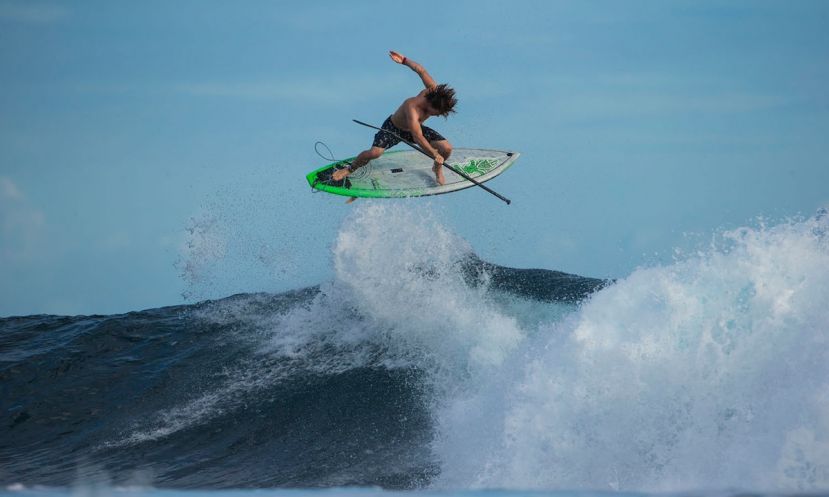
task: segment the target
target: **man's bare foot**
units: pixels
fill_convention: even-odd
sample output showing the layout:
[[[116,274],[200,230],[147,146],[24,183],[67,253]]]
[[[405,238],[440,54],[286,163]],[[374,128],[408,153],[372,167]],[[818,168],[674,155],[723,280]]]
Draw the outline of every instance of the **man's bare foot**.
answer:
[[[436,180],[436,182],[440,185],[444,185],[445,183],[445,179],[443,173],[443,167],[441,166],[433,166],[433,170],[435,174]]]
[[[351,171],[347,168],[343,168],[338,170],[333,173],[332,178],[335,181],[340,181],[350,174]]]

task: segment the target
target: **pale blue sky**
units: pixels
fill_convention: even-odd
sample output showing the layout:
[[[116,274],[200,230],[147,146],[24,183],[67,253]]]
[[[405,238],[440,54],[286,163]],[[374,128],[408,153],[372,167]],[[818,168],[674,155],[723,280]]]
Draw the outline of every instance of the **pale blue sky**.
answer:
[[[723,229],[752,223],[758,215],[773,219],[810,214],[829,200],[829,2],[698,1],[444,2],[434,6],[391,2],[335,2],[89,1],[56,3],[0,0],[0,315],[40,313],[108,313],[181,303],[183,291],[195,299],[246,291],[279,291],[330,279],[329,247],[350,210],[339,197],[310,193],[303,174],[322,163],[312,149],[322,139],[340,156],[358,152],[371,141],[371,132],[350,123],[353,117],[379,124],[401,100],[419,90],[417,76],[386,58],[390,48],[421,62],[438,79],[458,88],[459,114],[432,124],[458,146],[486,146],[523,152],[515,167],[489,185],[514,200],[510,207],[477,190],[408,202],[412,209],[433,209],[484,258],[509,266],[550,268],[600,277],[622,277],[638,265],[670,261],[674,248]]]

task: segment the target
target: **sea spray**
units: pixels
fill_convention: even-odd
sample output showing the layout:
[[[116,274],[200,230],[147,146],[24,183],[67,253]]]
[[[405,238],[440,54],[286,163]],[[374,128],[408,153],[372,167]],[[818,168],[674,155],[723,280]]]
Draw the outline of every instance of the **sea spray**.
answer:
[[[522,339],[523,333],[515,319],[496,310],[487,294],[487,283],[471,287],[467,282],[463,264],[473,251],[468,244],[435,219],[431,211],[408,209],[401,204],[385,204],[373,203],[357,211],[346,221],[347,225],[339,234],[333,252],[338,288],[349,294],[363,314],[394,334],[393,343],[414,347],[432,359],[438,360],[443,368],[471,371],[480,366],[484,367],[497,365]],[[485,280],[487,276],[485,272],[478,277]]]
[[[534,334],[487,384],[469,385],[468,394],[448,402],[437,415],[439,429],[433,446],[443,468],[436,487],[568,488],[629,490],[746,489],[816,490],[829,488],[829,246],[826,217],[820,217],[768,227],[746,228],[724,233],[709,250],[667,266],[640,269],[598,293],[569,318],[548,326],[545,332]]]
[[[206,324],[226,326],[237,344],[249,346],[251,355],[226,366],[205,385],[149,419],[142,419],[120,438],[106,442],[109,448],[159,440],[233,413],[259,393],[302,377],[336,375],[361,368],[416,369],[438,400],[443,397],[437,390],[448,391],[463,387],[469,375],[497,366],[524,337],[517,319],[503,312],[503,307],[495,304],[489,292],[486,269],[475,273],[476,283],[471,285],[465,263],[473,253],[471,247],[434,218],[430,210],[411,211],[401,203],[364,202],[345,220],[332,249],[335,278],[312,291],[296,295],[288,293],[276,301],[268,297],[223,300],[191,312],[190,316]]]

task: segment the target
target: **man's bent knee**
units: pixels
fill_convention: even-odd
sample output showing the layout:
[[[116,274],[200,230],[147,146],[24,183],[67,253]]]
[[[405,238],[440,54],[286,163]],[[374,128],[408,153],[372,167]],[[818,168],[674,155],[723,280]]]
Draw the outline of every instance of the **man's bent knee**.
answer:
[[[452,145],[447,141],[439,141],[433,143],[433,147],[435,147],[444,159],[448,158],[451,154],[453,149]]]

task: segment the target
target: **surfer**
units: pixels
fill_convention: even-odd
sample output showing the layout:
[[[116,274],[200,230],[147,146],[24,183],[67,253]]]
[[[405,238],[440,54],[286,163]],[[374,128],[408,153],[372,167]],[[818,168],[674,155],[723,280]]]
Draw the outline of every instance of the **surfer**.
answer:
[[[407,66],[419,75],[426,88],[416,96],[406,99],[394,113],[383,122],[382,129],[392,132],[379,131],[376,134],[371,148],[360,153],[349,167],[334,172],[332,178],[337,181],[342,180],[352,172],[382,155],[385,150],[399,143],[400,139],[396,137],[392,133],[406,140],[418,143],[434,160],[433,169],[437,183],[441,185],[445,183],[442,165],[451,154],[452,146],[440,133],[422,124],[431,116],[447,116],[452,113],[457,102],[454,89],[445,84],[437,84],[424,68],[416,62],[394,51],[390,51],[389,55],[394,62]]]

